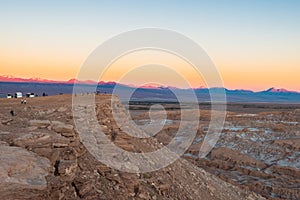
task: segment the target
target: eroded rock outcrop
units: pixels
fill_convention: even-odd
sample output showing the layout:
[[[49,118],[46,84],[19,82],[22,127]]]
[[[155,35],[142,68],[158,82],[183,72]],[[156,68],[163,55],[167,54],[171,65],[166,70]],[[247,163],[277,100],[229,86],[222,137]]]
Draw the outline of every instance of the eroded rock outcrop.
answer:
[[[18,199],[18,191],[24,193],[24,191],[28,190],[27,196],[23,194],[19,194],[25,199],[29,199],[35,196],[34,192],[30,193],[29,190],[45,190],[47,186],[47,182],[45,177],[50,173],[52,167],[51,166],[49,160],[25,149],[24,148],[8,146],[9,145],[1,141],[0,146],[0,199]],[[14,197],[10,196],[13,193],[17,195]]]
[[[31,126],[39,128],[48,128],[46,127],[50,126],[51,122],[48,120],[30,120],[29,122],[30,126]]]
[[[17,102],[13,105],[17,113],[10,125],[4,125],[0,127],[0,140],[6,140],[9,144],[4,142],[0,144],[15,156],[20,154],[22,158],[13,163],[7,162],[5,156],[3,162],[13,166],[14,176],[21,176],[24,171],[32,169],[37,177],[28,183],[27,187],[21,184],[13,185],[12,190],[4,184],[0,190],[0,199],[47,199],[51,200],[64,199],[116,199],[120,200],[135,199],[178,199],[182,200],[195,199],[225,200],[229,199],[236,200],[244,199],[259,200],[264,198],[252,192],[246,191],[223,181],[213,175],[208,173],[183,159],[178,160],[169,166],[153,172],[145,173],[128,173],[114,169],[96,160],[81,142],[73,121],[71,108],[72,100],[70,95],[62,95],[54,97],[33,98],[31,103],[35,106],[28,107],[24,113],[24,106]],[[156,138],[142,139],[132,137],[119,128],[113,119],[111,106],[115,107],[120,114],[116,115],[125,122],[128,117],[125,109],[116,97],[111,105],[111,95],[97,95],[95,99],[97,122],[93,125],[102,127],[105,136],[118,147],[131,152],[138,153],[154,151],[162,146]],[[7,167],[3,171],[3,176],[7,177],[8,172]],[[82,108],[82,112],[86,112],[86,108]],[[130,128],[131,124],[126,124]]]

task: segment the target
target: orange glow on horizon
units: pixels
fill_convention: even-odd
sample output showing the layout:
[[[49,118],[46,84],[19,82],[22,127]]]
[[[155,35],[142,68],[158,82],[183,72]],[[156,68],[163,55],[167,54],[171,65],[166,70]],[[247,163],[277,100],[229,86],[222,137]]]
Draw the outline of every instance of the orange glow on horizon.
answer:
[[[252,61],[239,59],[231,60],[225,59],[221,56],[215,56],[214,60],[222,77],[225,87],[229,89],[248,89],[256,91],[264,90],[271,87],[282,88],[295,91],[300,91],[299,77],[300,71],[299,63],[295,59],[288,62],[282,60]],[[19,52],[7,51],[3,53],[3,57],[0,61],[1,71],[1,75],[11,75],[17,77],[36,78],[40,78],[63,81],[76,77],[81,65],[88,55],[78,53],[78,57],[72,55],[72,59],[64,56],[64,53],[59,51],[54,54],[49,54],[45,52],[40,52],[32,51],[24,52],[20,50]],[[192,87],[196,88],[202,86],[206,86],[201,75],[195,72],[191,66],[183,60],[169,53],[156,53],[152,51],[147,53],[136,52],[121,58],[114,63],[106,73],[102,80],[107,81],[118,81],[125,72],[137,66],[156,63],[172,67],[180,74],[184,76],[190,83]],[[140,84],[142,78],[148,80],[157,78],[161,81],[165,80],[164,84],[169,86],[182,87],[183,82],[179,81],[178,77],[166,73],[158,77],[152,76],[147,72],[139,71],[139,75],[130,76],[122,81],[127,84]],[[16,59],[15,53],[19,54]],[[288,66],[285,70],[283,66]]]

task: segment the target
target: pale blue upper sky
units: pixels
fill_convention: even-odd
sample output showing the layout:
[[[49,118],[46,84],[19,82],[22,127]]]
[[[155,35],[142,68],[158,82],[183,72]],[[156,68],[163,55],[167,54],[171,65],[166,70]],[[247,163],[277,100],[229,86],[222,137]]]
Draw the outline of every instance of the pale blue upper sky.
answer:
[[[0,74],[10,74],[20,76],[30,76],[21,70],[19,65],[9,60],[17,59],[22,54],[28,58],[22,58],[29,71],[36,69],[28,67],[29,59],[34,61],[34,55],[43,53],[48,56],[42,56],[41,61],[37,58],[36,62],[49,61],[53,58],[61,61],[66,68],[77,68],[90,52],[102,42],[121,32],[144,27],[157,27],[171,29],[184,34],[198,42],[208,53],[216,63],[224,75],[224,82],[228,81],[226,73],[232,73],[236,71],[238,75],[245,74],[266,73],[274,70],[274,75],[270,73],[270,86],[276,86],[277,80],[279,86],[300,90],[299,82],[294,73],[300,73],[299,67],[300,63],[299,55],[300,49],[300,0],[255,0],[183,1],[152,0],[110,1],[64,1],[60,0],[44,1],[0,0],[0,54],[2,58]],[[37,76],[60,79],[64,77],[51,74],[44,74],[37,72]],[[249,81],[240,83],[246,85],[257,90],[259,86],[251,86]],[[234,87],[234,83],[228,82],[229,87]],[[282,77],[283,81],[279,81],[277,77]],[[64,60],[60,57],[64,53]],[[279,71],[283,71],[280,76]]]

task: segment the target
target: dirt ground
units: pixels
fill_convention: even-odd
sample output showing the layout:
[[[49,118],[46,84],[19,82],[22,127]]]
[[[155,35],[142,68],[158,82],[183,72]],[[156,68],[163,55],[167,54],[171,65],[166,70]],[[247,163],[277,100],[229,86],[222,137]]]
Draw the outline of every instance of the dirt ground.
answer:
[[[270,198],[273,194],[292,199],[299,197],[298,166],[298,156],[291,153],[299,151],[298,142],[291,141],[286,138],[271,140],[267,144],[273,144],[290,150],[289,158],[294,156],[295,166],[288,168],[281,165],[262,164],[263,162],[248,158],[244,161],[244,154],[240,154],[238,148],[230,148],[226,146],[230,139],[222,137],[218,146],[204,161],[194,158],[200,142],[195,142],[186,153],[185,159],[181,158],[172,164],[157,171],[144,173],[130,173],[110,168],[94,158],[82,143],[74,123],[72,108],[72,95],[60,95],[58,96],[41,97],[28,99],[26,104],[21,104],[21,99],[0,99],[0,164],[0,199],[227,199],[265,199],[251,190]],[[168,117],[173,123],[164,126],[163,130],[155,137],[147,139],[133,138],[121,130],[114,121],[112,114],[110,101],[112,97],[108,95],[96,95],[96,113],[99,125],[103,128],[105,134],[114,144],[127,151],[139,153],[150,151],[160,148],[170,139],[176,130],[176,122],[179,110],[168,110]],[[263,177],[268,175],[276,177],[268,178],[273,181],[270,189],[265,189],[264,181],[249,182],[247,178],[240,182],[234,181],[233,176],[238,177],[242,170],[243,166],[252,166],[264,171],[249,169],[247,173],[255,177]],[[277,177],[284,177],[286,182],[282,182],[282,187],[293,175],[294,187],[289,190],[285,188],[281,191],[273,189],[278,183]],[[209,111],[204,109],[205,114],[201,115],[198,137],[202,137],[205,132],[209,117]],[[136,110],[130,113],[136,123],[143,123],[147,116],[146,110]],[[228,119],[242,119],[233,126],[241,126],[252,121],[242,116],[238,116],[233,112],[229,112]],[[126,110],[118,100],[115,104],[124,118],[129,117]],[[284,114],[276,120],[294,122],[292,116]],[[273,127],[271,122],[270,128],[276,128],[277,132],[286,131],[286,126]],[[290,134],[299,134],[296,123],[294,129],[289,129]],[[249,185],[261,185],[261,192]],[[267,112],[261,116],[266,117],[271,114]],[[224,128],[224,132],[232,132]],[[270,190],[271,195],[264,192]],[[14,116],[10,115],[12,109]],[[292,111],[283,111],[288,113]]]

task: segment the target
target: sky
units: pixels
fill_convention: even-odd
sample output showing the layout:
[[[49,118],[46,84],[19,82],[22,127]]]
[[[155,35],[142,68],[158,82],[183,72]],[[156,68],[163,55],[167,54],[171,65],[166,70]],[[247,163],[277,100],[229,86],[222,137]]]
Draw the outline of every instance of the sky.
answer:
[[[32,77],[45,78],[55,80],[66,80],[76,77],[81,66],[95,48],[112,37],[123,32],[146,27],[154,27],[172,30],[183,34],[197,42],[208,54],[216,66],[222,78],[225,87],[231,89],[250,89],[255,91],[264,90],[271,87],[300,91],[299,77],[300,71],[300,0],[246,0],[178,1],[158,0],[98,1],[94,0],[88,1],[70,1],[62,0],[42,1],[0,0],[0,75],[9,75],[28,78]],[[204,77],[197,77],[190,66],[186,63],[164,53],[160,54],[153,52],[146,51],[138,53],[134,53],[117,61],[100,80],[109,81],[120,81],[121,77],[124,83],[140,84],[144,81],[158,83],[180,87],[183,82],[178,79],[178,75],[184,76],[192,87],[205,86]],[[170,60],[166,63],[179,70],[176,75],[166,72],[166,68],[160,68],[154,65],[155,70],[146,69],[145,65],[132,71],[132,66],[144,63],[135,61],[141,58],[150,56],[154,63]],[[117,70],[124,66],[126,70]],[[185,68],[181,72],[180,68]]]

